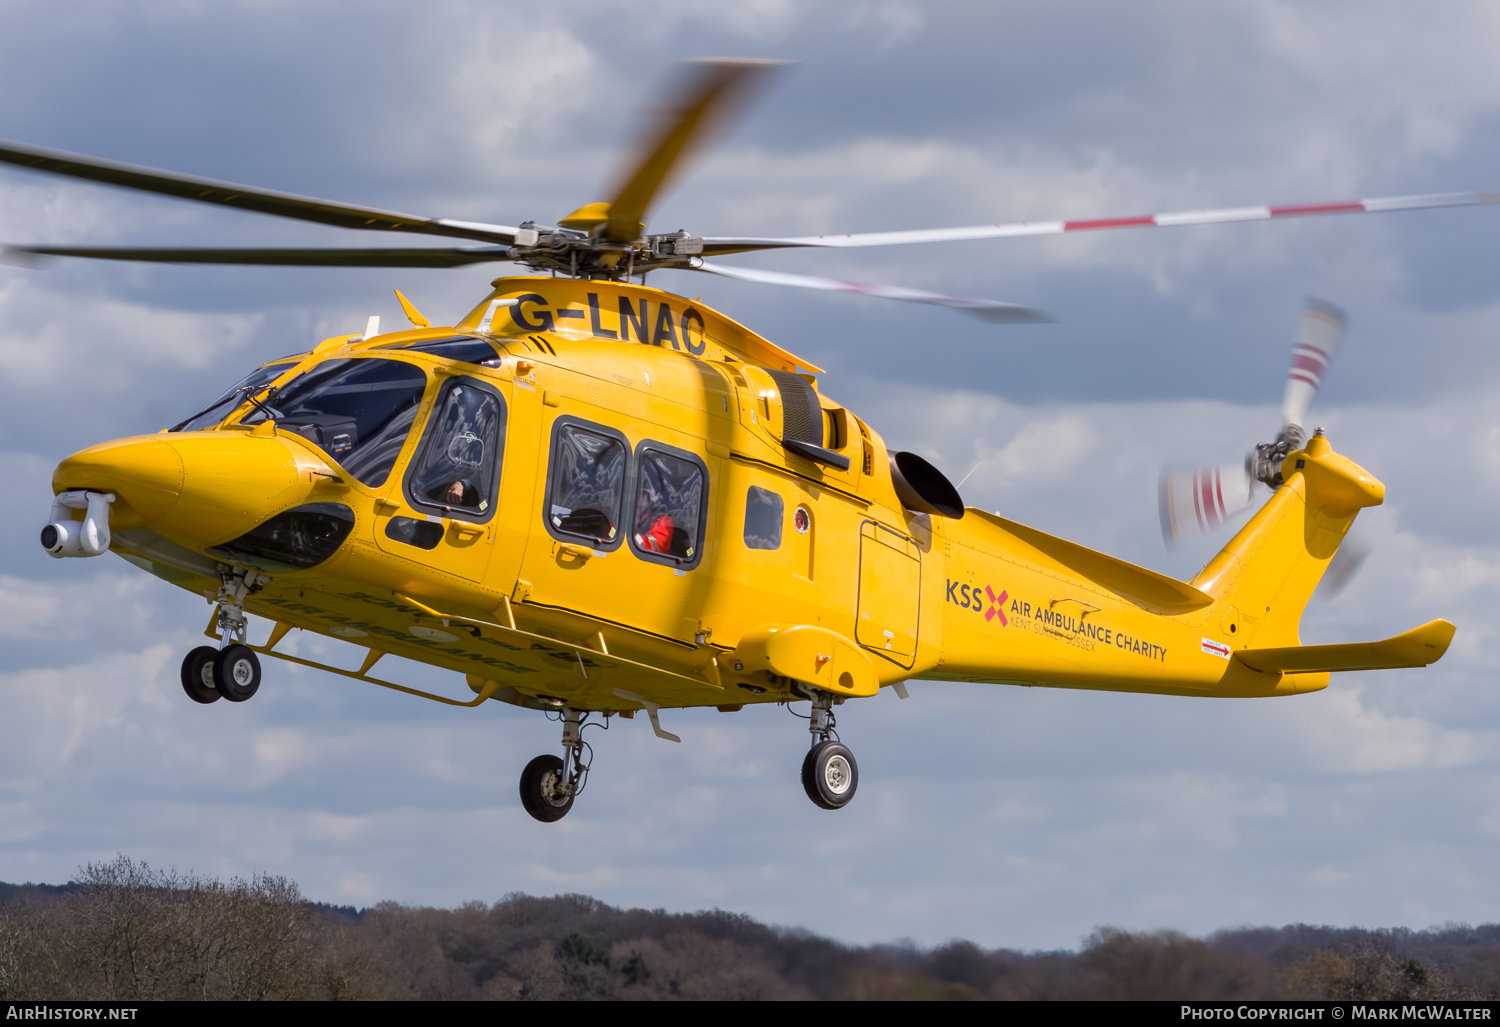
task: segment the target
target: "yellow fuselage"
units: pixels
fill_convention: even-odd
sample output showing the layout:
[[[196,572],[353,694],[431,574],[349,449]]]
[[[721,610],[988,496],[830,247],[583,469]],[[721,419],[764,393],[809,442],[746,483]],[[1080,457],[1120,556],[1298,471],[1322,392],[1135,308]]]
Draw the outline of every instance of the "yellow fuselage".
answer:
[[[386,652],[464,673],[474,689],[500,681],[499,699],[530,705],[630,711],[644,704],[728,706],[799,698],[797,680],[852,697],[913,677],[1205,695],[1272,695],[1323,687],[1327,673],[1257,673],[1225,654],[1250,646],[1294,646],[1302,607],[1357,508],[1380,501],[1380,484],[1322,444],[1243,533],[1193,584],[1180,583],[971,508],[961,520],[911,513],[896,496],[884,441],[865,422],[819,393],[825,451],[848,462],[807,458],[784,445],[786,409],[772,373],[810,366],[703,305],[646,287],[551,278],[507,278],[456,327],[329,340],[285,367],[275,381],[283,384],[329,360],[403,361],[426,376],[419,409],[389,473],[380,484],[364,484],[321,445],[255,415],[256,407],[242,403],[216,428],[121,440],[82,451],[58,466],[54,487],[113,492],[113,548],[133,562],[190,591],[213,593],[227,544],[289,510],[328,503],[352,510],[353,528],[331,556],[306,569],[273,570],[244,605],[277,625],[342,638],[370,650],[365,669]],[[503,405],[503,444],[493,505],[457,512],[414,499],[409,479],[446,384],[467,379]],[[563,530],[548,497],[561,424],[619,439],[627,454],[622,514],[594,539]],[[702,525],[690,552],[664,557],[630,513],[643,501],[647,449],[702,468]],[[499,356],[487,367],[405,348],[457,335],[490,340]],[[757,502],[781,521],[777,543],[751,511]],[[427,549],[395,535],[393,523],[429,531]]]

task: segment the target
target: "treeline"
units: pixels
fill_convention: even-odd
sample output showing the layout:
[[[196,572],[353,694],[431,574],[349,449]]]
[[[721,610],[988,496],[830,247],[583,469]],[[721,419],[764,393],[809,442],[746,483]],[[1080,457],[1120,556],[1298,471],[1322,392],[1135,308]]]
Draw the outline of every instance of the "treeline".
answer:
[[[1136,933],[1100,928],[1075,952],[1021,953],[956,941],[929,951],[901,946],[849,946],[803,931],[769,927],[743,915],[716,911],[687,914],[611,907],[580,894],[543,898],[514,894],[491,906],[475,902],[453,909],[415,908],[387,902],[363,911],[310,903],[287,878],[265,876],[230,881],[159,871],[123,856],[83,868],[78,880],[63,886],[0,885],[0,1000],[305,999],[1282,999],[1407,1000],[1500,998],[1500,925],[1409,931],[1295,926],[1224,931],[1202,940],[1170,932]]]

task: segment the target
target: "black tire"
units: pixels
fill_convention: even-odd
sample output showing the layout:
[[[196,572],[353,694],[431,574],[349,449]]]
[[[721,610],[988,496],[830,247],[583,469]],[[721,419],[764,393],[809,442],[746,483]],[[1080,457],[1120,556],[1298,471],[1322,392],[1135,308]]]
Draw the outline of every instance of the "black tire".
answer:
[[[803,762],[801,770],[801,779],[804,790],[810,800],[816,805],[826,809],[814,783],[813,773],[814,749],[808,750]]]
[[[856,791],[858,782],[858,768],[852,752],[841,743],[829,740],[816,744],[808,753],[804,760],[802,771],[803,786],[809,798],[821,808],[832,810],[841,808],[851,801]]]
[[[217,701],[221,696],[214,682],[214,660],[218,653],[215,648],[208,646],[200,646],[190,651],[185,657],[181,666],[181,682],[186,695],[197,703],[208,704]]]
[[[248,647],[238,644],[232,644],[215,654],[213,665],[213,676],[216,688],[223,697],[233,702],[243,702],[252,697],[258,689],[261,681],[261,670],[257,655]]]
[[[568,813],[573,803],[574,796],[561,797],[553,793],[555,786],[564,782],[564,761],[556,755],[546,754],[535,758],[527,764],[520,778],[520,796],[526,812],[536,820],[546,823],[556,822]]]

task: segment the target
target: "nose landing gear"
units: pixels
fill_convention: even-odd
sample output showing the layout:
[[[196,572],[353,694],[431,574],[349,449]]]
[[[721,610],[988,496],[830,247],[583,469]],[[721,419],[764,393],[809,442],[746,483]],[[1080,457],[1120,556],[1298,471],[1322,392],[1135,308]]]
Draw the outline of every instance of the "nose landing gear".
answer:
[[[217,597],[220,647],[200,646],[189,652],[181,665],[181,680],[185,693],[196,702],[206,704],[225,698],[232,702],[245,702],[257,692],[261,681],[261,669],[257,654],[247,646],[247,623],[243,603],[247,595],[260,589],[269,578],[252,571],[225,571]]]
[[[576,796],[584,789],[590,764],[585,761],[585,749],[592,760],[592,750],[582,738],[581,730],[588,713],[566,708],[562,710],[564,759],[548,753],[538,756],[527,764],[520,778],[520,795],[525,811],[536,820],[546,823],[556,822],[568,813]]]
[[[189,651],[181,666],[181,680],[185,693],[197,703],[208,704],[223,698],[233,702],[243,702],[255,694],[261,682],[261,670],[258,658],[254,651],[241,644],[232,644],[223,649],[201,646]]]
[[[835,728],[836,722],[832,709],[834,698],[830,693],[810,690],[812,709],[809,728],[814,741],[803,762],[801,775],[804,789],[810,800],[820,807],[831,810],[841,808],[853,799],[858,783],[858,767],[851,750],[839,741]]]

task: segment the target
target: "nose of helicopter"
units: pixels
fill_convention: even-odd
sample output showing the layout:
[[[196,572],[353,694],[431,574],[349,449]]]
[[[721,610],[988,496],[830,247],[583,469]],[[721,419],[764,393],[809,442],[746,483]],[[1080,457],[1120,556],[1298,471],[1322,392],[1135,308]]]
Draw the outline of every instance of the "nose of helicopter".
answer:
[[[93,490],[117,495],[110,521],[116,529],[143,527],[196,549],[240,536],[297,494],[311,490],[310,476],[299,468],[299,453],[280,437],[217,431],[170,436],[156,435],[118,440],[87,448],[65,459],[53,473],[53,491]]]
[[[87,448],[65,459],[53,473],[54,492],[85,488],[113,492],[122,500],[121,513],[127,508],[140,520],[156,521],[169,513],[180,497],[184,480],[184,468],[182,458],[171,445],[153,437],[117,440]]]

